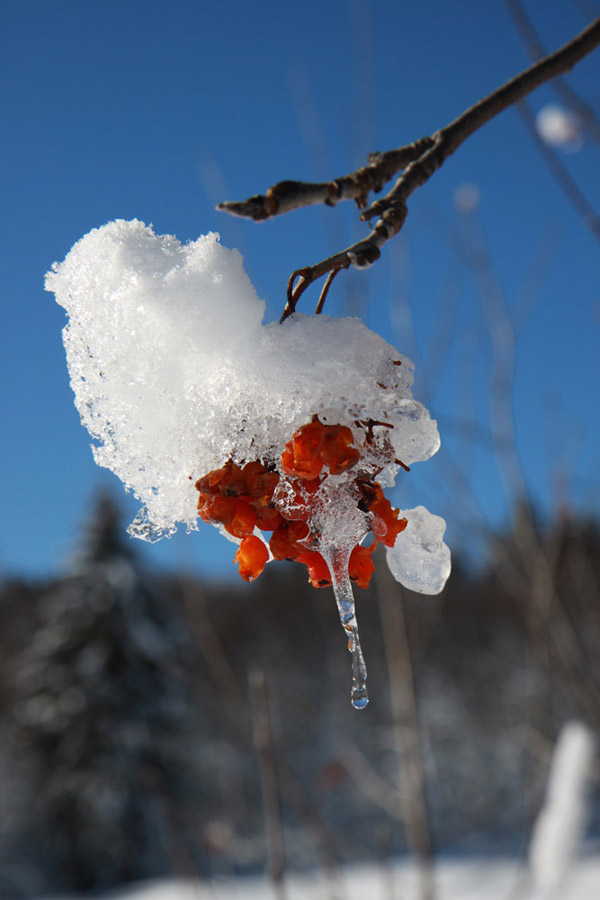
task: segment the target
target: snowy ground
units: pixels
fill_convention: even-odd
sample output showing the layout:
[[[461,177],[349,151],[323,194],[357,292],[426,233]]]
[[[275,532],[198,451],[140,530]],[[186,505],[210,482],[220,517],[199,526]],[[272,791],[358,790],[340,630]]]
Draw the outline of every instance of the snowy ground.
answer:
[[[579,862],[571,871],[565,883],[550,895],[532,894],[528,887],[523,871],[514,860],[482,861],[478,860],[444,861],[437,866],[435,876],[436,900],[551,900],[600,900],[600,855],[594,855]],[[285,900],[390,900],[418,900],[419,896],[414,868],[406,862],[386,867],[364,866],[344,869],[339,883],[325,881],[315,875],[294,875],[285,880]],[[241,878],[213,882],[169,881],[146,884],[116,895],[131,900],[276,900],[277,896],[271,884],[264,878]]]

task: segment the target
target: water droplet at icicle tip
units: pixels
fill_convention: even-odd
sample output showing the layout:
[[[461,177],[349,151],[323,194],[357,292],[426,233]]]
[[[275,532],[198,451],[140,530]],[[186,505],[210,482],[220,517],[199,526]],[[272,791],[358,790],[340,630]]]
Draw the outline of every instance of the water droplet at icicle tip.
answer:
[[[348,572],[348,565],[350,554],[350,550],[329,548],[321,551],[328,565],[331,575],[333,589],[341,622],[348,639],[348,648],[352,657],[351,670],[352,674],[351,703],[355,709],[364,709],[369,701],[366,684],[367,672],[361,646],[355,609],[355,602],[353,591]]]

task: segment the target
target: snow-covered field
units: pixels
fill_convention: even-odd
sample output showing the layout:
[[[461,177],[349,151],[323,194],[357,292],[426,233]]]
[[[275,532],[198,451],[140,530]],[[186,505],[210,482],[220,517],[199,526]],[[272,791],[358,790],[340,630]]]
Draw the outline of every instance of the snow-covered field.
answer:
[[[569,873],[563,884],[552,894],[533,893],[528,885],[524,871],[514,860],[446,860],[437,865],[435,872],[435,900],[551,900],[600,900],[600,854],[580,860]],[[343,869],[339,882],[327,881],[316,875],[293,875],[285,880],[285,900],[391,900],[418,900],[419,894],[415,869],[408,863],[398,863],[391,866],[363,866]],[[277,900],[277,895],[269,881],[261,876],[209,882],[168,881],[145,884],[116,895],[131,900]]]

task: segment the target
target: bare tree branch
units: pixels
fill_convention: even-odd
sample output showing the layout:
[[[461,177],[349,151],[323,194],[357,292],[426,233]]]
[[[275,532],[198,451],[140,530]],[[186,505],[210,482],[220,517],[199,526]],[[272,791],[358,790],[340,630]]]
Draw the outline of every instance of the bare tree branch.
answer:
[[[554,88],[563,101],[577,116],[581,124],[596,143],[600,144],[600,122],[596,113],[571,87],[563,77],[557,77],[554,84]],[[506,8],[522,38],[529,54],[534,61],[546,56],[546,52],[532,23],[526,13],[520,0],[504,0]]]
[[[354,199],[361,210],[367,205],[367,196],[370,191],[379,192],[388,181],[411,162],[420,158],[425,150],[433,146],[433,137],[426,137],[409,145],[382,153],[376,152],[368,155],[368,165],[348,174],[327,182],[314,183],[291,180],[282,181],[268,189],[266,195],[255,195],[244,201],[228,201],[218,204],[217,209],[237,216],[260,221],[310,205],[323,203],[331,207],[344,200]]]
[[[250,674],[250,687],[254,733],[254,741],[260,772],[268,850],[268,871],[277,900],[285,900],[287,894],[284,881],[285,869],[285,850],[280,801],[280,789],[269,708],[264,673],[259,670],[253,670]]]
[[[517,110],[536,147],[555,180],[586,226],[598,241],[600,241],[600,218],[572,177],[556,151],[541,138],[537,130],[533,113],[529,105],[525,100],[517,104]]]
[[[429,814],[426,797],[426,782],[422,743],[417,705],[415,674],[409,645],[404,612],[405,603],[404,588],[395,582],[387,566],[381,566],[376,571],[376,583],[389,679],[392,720],[399,770],[401,774],[401,815],[405,826],[407,841],[414,855],[419,882],[418,895],[421,900],[434,900],[435,894],[434,861]]]
[[[265,195],[255,195],[245,201],[220,203],[217,209],[259,221],[308,205],[319,203],[334,205],[341,200],[354,199],[363,211],[361,218],[366,221],[378,216],[376,224],[366,238],[314,265],[295,270],[288,283],[287,302],[282,321],[294,312],[299,298],[309,285],[326,274],[353,266],[362,269],[371,265],[381,256],[381,247],[400,230],[407,216],[406,201],[414,191],[428,180],[468,137],[491,119],[553,77],[569,70],[600,43],[600,17],[576,37],[552,54],[544,58],[471,107],[444,128],[409,145],[383,153],[369,154],[368,166],[329,182],[311,183],[296,181],[282,181],[270,188]],[[397,172],[403,172],[386,196],[366,207],[369,191],[378,192]],[[323,293],[318,304],[321,309],[325,298]],[[328,278],[326,289],[332,283]]]

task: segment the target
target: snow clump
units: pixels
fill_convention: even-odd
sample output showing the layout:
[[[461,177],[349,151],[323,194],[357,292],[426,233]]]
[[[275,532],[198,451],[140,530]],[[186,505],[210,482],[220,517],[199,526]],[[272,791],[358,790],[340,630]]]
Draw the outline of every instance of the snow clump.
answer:
[[[230,462],[241,466],[255,459],[281,473],[280,456],[294,434],[316,417],[325,426],[347,426],[368,462],[365,470],[383,486],[391,486],[399,470],[433,455],[439,447],[438,430],[426,409],[412,397],[413,363],[357,319],[295,314],[282,324],[262,324],[265,307],[245,274],[240,253],[224,248],[214,232],[184,245],[173,236],[160,236],[142,222],[117,220],[90,232],[46,275],[46,285],[70,317],[63,334],[75,404],[93,440],[95,462],[113,471],[144,505],[129,531],[137,537],[152,541],[173,533],[179,523],[197,529],[199,479]],[[406,513],[408,525],[388,552],[393,574],[413,590],[440,591],[449,571],[449,550],[442,541],[443,521],[420,507]],[[331,504],[327,530],[331,535],[342,529],[344,512]],[[347,539],[361,541],[368,530]],[[329,487],[343,476],[332,473]]]

